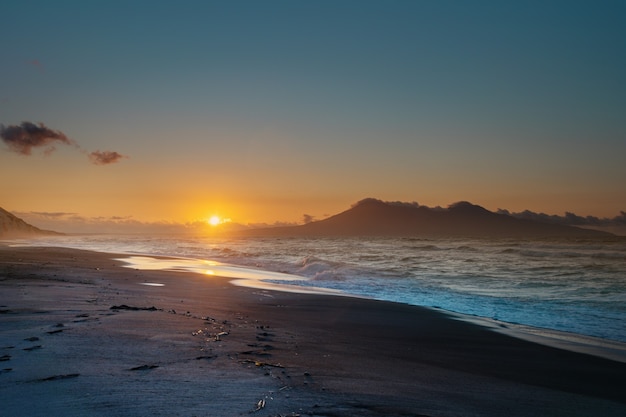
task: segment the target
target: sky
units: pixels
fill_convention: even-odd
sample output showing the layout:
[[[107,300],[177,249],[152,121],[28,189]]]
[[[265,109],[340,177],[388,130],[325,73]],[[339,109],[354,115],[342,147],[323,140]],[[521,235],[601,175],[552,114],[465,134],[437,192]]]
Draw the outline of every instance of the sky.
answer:
[[[626,206],[626,1],[412,1],[297,1],[142,1],[54,1],[5,0],[0,3],[0,125],[0,206],[10,211],[107,222],[124,219],[139,222],[187,223],[218,216],[242,223],[301,222],[305,215],[317,220],[342,211],[363,198],[413,202],[433,207],[466,200],[494,211],[500,209],[614,217]]]

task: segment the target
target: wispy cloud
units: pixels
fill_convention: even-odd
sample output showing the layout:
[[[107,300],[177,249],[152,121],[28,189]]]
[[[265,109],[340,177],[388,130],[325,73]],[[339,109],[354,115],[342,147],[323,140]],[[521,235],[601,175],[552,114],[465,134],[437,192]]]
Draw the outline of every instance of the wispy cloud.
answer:
[[[66,233],[114,233],[127,234],[131,233],[142,234],[181,234],[190,233],[197,234],[215,230],[209,226],[205,220],[199,220],[190,222],[160,221],[140,221],[131,216],[85,216],[72,212],[20,211],[11,211],[14,215],[39,228]],[[263,228],[287,226],[295,226],[299,223],[286,222],[241,224],[234,222],[229,222],[220,226],[220,231],[234,231],[255,228]]]
[[[31,155],[34,149],[44,149],[44,154],[49,155],[55,151],[55,145],[60,144],[71,146],[88,156],[89,160],[96,165],[106,165],[115,163],[126,156],[114,151],[99,151],[88,152],[81,147],[74,141],[66,136],[63,132],[49,128],[42,123],[37,124],[25,121],[18,125],[12,125],[6,126],[0,123],[0,137],[7,146],[10,151],[26,156]]]
[[[29,223],[43,229],[57,231],[65,233],[141,233],[149,234],[162,233],[195,233],[204,230],[208,227],[206,222],[186,223],[162,221],[150,222],[139,221],[130,216],[100,216],[90,217],[71,212],[49,212],[31,211],[25,212],[13,211],[12,213]]]
[[[44,67],[42,63],[37,59],[33,59],[25,62],[27,63],[27,64],[35,68],[39,71],[43,72],[44,71]]]
[[[118,162],[121,159],[127,157],[115,151],[95,151],[90,153],[89,152],[89,157],[92,163],[99,165],[105,165]]]
[[[59,218],[63,217],[74,216],[78,214],[76,213],[60,212],[29,212],[30,214],[43,217],[46,218]]]

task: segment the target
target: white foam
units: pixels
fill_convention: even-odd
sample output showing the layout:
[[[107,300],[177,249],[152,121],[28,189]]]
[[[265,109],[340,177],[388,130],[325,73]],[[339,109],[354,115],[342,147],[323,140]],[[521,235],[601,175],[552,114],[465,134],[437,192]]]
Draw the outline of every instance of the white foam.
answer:
[[[159,258],[144,256],[131,256],[123,258],[115,259],[125,263],[124,267],[143,270],[163,270],[192,272],[210,276],[217,276],[234,279],[230,282],[234,285],[260,289],[268,289],[285,292],[332,295],[347,295],[341,291],[315,287],[305,287],[279,283],[282,282],[307,281],[308,279],[300,276],[276,272],[265,271],[231,265],[214,261],[207,260],[176,258]],[[164,284],[148,283],[142,283],[142,285],[149,285],[158,286]],[[267,282],[269,280],[274,282]]]

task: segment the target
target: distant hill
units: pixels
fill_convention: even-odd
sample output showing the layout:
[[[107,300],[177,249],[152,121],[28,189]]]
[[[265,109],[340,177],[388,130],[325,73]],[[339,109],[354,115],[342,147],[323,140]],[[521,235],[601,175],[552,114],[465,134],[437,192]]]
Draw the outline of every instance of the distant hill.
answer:
[[[520,238],[543,237],[590,237],[611,236],[611,233],[569,226],[541,222],[533,220],[516,218],[509,215],[491,212],[482,207],[466,202],[455,203],[447,208],[432,208],[409,203],[391,203],[373,199],[365,199],[343,212],[325,219],[298,226],[281,227],[249,230],[244,232],[247,236],[253,235],[292,236],[400,236],[451,237],[455,236],[478,237],[515,237]]]
[[[4,209],[0,208],[0,238],[8,238],[25,237],[43,235],[61,235],[61,233],[40,229],[27,223]]]

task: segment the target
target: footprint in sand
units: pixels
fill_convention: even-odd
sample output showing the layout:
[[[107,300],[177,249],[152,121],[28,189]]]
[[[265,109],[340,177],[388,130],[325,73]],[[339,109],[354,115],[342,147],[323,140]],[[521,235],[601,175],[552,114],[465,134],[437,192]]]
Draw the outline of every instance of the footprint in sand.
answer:
[[[44,378],[38,379],[34,382],[44,382],[61,380],[75,378],[81,375],[77,373],[73,373],[71,374],[56,375]]]
[[[62,323],[57,323],[56,325],[52,326],[55,329],[45,332],[48,334],[57,334],[62,332],[67,329],[63,328],[66,326]]]
[[[272,341],[273,339],[274,334],[266,332],[259,332],[261,333],[257,333],[256,340],[259,341]]]
[[[36,346],[32,346],[22,349],[25,351],[32,351],[40,349],[44,346],[41,345],[34,345]]]

